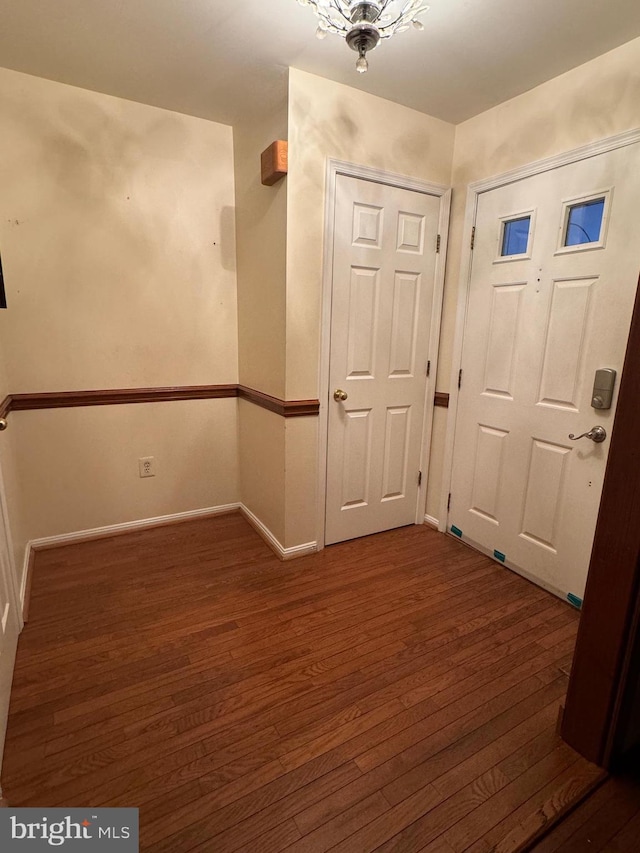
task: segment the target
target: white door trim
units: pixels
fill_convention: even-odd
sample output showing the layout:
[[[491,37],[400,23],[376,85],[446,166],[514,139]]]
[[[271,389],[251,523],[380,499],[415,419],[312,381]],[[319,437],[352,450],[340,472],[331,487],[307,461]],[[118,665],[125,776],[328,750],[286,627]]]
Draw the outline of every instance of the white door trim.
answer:
[[[325,512],[327,476],[328,408],[331,312],[336,180],[339,175],[366,180],[403,189],[417,191],[440,198],[439,233],[441,238],[440,252],[436,259],[432,318],[430,333],[429,359],[431,363],[430,377],[425,379],[427,386],[423,424],[421,469],[423,474],[418,494],[415,518],[416,523],[423,523],[425,510],[429,457],[433,419],[433,398],[435,390],[444,286],[445,264],[448,240],[451,188],[402,175],[334,159],[328,159],[325,182],[325,204],[320,351],[318,384],[320,405],[318,427],[317,544],[318,551],[325,546]]]
[[[13,543],[9,521],[8,506],[4,481],[1,467],[0,470],[0,524],[3,524],[6,538],[9,579],[8,577],[9,594],[11,598],[11,605],[14,610],[18,624],[18,631],[21,632],[24,626],[22,611],[22,602],[19,593],[19,585]]]
[[[453,467],[453,452],[458,400],[458,377],[461,366],[464,332],[471,274],[472,251],[471,246],[471,233],[476,221],[478,201],[481,194],[504,186],[508,184],[640,142],[640,128],[605,138],[554,156],[533,162],[490,178],[479,180],[468,185],[467,198],[463,228],[463,244],[458,289],[452,368],[449,393],[449,403],[443,467],[443,476],[438,528],[442,533],[447,530],[448,508],[448,497],[451,487]]]

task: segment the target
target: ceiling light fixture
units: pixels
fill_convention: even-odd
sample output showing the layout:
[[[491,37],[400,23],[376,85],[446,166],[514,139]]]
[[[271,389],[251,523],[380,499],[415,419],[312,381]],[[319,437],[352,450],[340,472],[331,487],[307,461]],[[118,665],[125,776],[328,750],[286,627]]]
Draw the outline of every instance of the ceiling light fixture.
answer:
[[[421,31],[425,27],[417,17],[430,9],[420,0],[297,0],[301,6],[311,6],[319,19],[316,35],[320,39],[324,39],[329,32],[338,34],[344,38],[350,48],[358,53],[356,64],[357,71],[361,73],[368,71],[367,52],[373,50],[381,40],[408,29],[412,26]]]

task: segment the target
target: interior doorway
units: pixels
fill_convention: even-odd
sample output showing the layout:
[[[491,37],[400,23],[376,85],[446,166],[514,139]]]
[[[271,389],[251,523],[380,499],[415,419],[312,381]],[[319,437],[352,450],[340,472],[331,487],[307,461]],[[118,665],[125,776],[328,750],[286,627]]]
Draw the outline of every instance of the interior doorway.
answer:
[[[324,493],[323,544],[331,544],[423,520],[441,309],[449,200],[448,189],[344,164],[332,163],[328,183],[325,273],[325,348],[323,360],[324,387],[321,396],[324,421]]]

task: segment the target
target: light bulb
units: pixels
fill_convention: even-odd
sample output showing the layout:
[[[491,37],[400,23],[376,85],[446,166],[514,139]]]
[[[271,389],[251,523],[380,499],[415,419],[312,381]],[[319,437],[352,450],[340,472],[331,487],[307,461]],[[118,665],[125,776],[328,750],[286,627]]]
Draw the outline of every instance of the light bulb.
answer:
[[[326,28],[325,28],[321,25],[320,24],[317,28],[316,33],[316,37],[320,40],[321,40],[325,39],[328,33],[327,32]]]
[[[364,54],[359,56],[356,62],[356,70],[360,73],[364,73],[368,71],[368,62]]]
[[[416,19],[415,18],[412,22],[413,27],[417,30],[422,31],[424,30],[424,24],[420,21]]]

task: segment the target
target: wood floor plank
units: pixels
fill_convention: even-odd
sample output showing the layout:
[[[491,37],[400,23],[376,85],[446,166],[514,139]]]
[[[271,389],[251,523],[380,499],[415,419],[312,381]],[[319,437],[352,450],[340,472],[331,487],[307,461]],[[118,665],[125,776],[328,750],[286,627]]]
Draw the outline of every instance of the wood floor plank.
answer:
[[[533,853],[575,853],[582,850],[603,851],[610,853],[635,853],[640,845],[640,782],[636,775],[627,774],[619,777],[611,777],[597,786],[594,792],[583,800],[567,817],[552,828],[543,838],[530,848]],[[546,809],[547,823],[553,823],[560,807],[552,808],[557,803],[561,792],[557,789],[550,793],[554,801]],[[523,834],[530,831],[530,826],[523,826]],[[574,805],[568,796],[566,807]],[[544,822],[540,828],[546,829]]]
[[[508,814],[482,837],[469,847],[469,853],[513,853],[524,848],[528,840],[535,837],[545,825],[566,811],[572,802],[594,787],[603,776],[603,771],[581,758],[577,760]]]
[[[390,807],[382,794],[377,791],[349,807],[314,831],[304,835],[301,841],[296,842],[290,849],[300,853],[324,853],[368,824],[386,813]]]
[[[141,850],[157,853],[235,853],[239,851],[425,851],[431,853],[506,851],[583,791],[595,774],[554,734],[557,709],[564,696],[579,615],[564,603],[453,539],[424,527],[409,527],[339,545],[289,563],[280,562],[238,513],[38,552],[34,574],[30,619],[20,639],[5,754],[3,788],[14,805],[138,806],[141,820]],[[622,828],[609,823],[608,843],[626,843]]]
[[[254,830],[258,833],[273,820],[274,824],[283,819],[287,819],[333,790],[342,786],[360,773],[352,762],[339,765],[329,757],[324,755],[289,773],[269,774],[260,779],[247,777],[213,792],[207,789],[206,781],[201,781],[202,795],[195,805],[177,810],[158,819],[147,829],[146,840],[158,853],[163,853],[178,849],[188,849],[187,844],[205,844],[211,838],[244,822],[251,820],[255,823]]]
[[[532,849],[539,853],[556,853],[571,836],[584,825],[587,820],[602,808],[606,808],[611,800],[615,797],[615,789],[606,785],[600,785],[586,800],[542,839],[538,841]]]
[[[606,845],[603,849],[603,853],[636,853],[638,846],[638,840],[640,837],[640,813],[636,812],[635,816],[626,823]]]
[[[340,791],[328,797],[296,816],[298,826],[308,832],[314,830],[345,808],[379,789],[383,792],[390,805],[394,805],[417,791],[449,769],[458,765],[462,758],[474,751],[479,743],[490,741],[502,731],[504,726],[511,728],[514,720],[523,719],[531,711],[550,700],[553,695],[546,688],[519,702],[522,695],[512,694],[513,708],[503,713],[497,705],[487,714],[480,715],[471,720],[467,717],[464,723],[452,726],[447,732],[438,731],[417,750],[413,750],[395,757],[365,774]]]
[[[575,753],[565,744],[560,744],[539,761],[511,781],[499,792],[487,800],[481,808],[476,809],[466,818],[447,831],[446,838],[457,853],[476,847],[474,853],[478,853],[485,845],[484,839],[488,831],[515,812],[521,802],[526,801],[541,790],[549,778],[555,780],[565,772],[570,779],[578,775],[576,765],[580,763]],[[482,840],[474,843],[478,837]],[[492,848],[489,842],[487,849]]]

